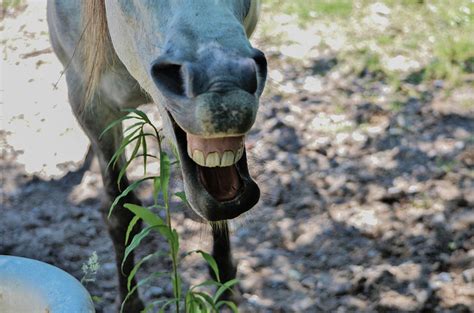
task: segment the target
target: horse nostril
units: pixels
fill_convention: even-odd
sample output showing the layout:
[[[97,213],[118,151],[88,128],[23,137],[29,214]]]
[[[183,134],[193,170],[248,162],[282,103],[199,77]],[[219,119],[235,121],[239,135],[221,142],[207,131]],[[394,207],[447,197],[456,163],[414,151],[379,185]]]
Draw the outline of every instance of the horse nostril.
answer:
[[[254,53],[252,58],[255,62],[257,66],[257,72],[259,83],[258,89],[257,92],[261,95],[263,91],[267,75],[267,61],[265,56],[263,52],[257,49],[253,49]]]
[[[181,72],[182,65],[167,62],[163,62],[157,61],[152,66],[151,71],[151,75],[155,83],[162,91],[166,92],[170,92],[176,95],[182,96],[185,94],[184,81]]]
[[[265,77],[266,76],[267,68],[267,61],[265,56],[263,52],[257,49],[253,49],[254,51],[253,60],[256,62],[259,72],[265,73]]]
[[[251,94],[254,94],[258,89],[258,85],[257,72],[258,64],[257,66],[253,59],[246,59],[247,62],[243,64],[246,64],[241,68],[244,72],[244,76],[242,79],[242,88]]]

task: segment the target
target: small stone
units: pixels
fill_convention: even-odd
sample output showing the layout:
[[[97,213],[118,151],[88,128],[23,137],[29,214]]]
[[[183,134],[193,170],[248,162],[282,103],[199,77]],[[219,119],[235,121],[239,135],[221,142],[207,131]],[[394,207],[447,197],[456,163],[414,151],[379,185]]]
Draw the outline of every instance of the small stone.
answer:
[[[467,283],[474,283],[474,268],[472,268],[470,269],[464,270],[462,273],[463,280]]]
[[[317,283],[316,278],[313,276],[309,276],[305,278],[301,281],[301,284],[305,287],[309,289],[314,289],[316,287]]]
[[[301,278],[301,273],[296,270],[292,269],[291,268],[288,272],[288,276],[293,279],[298,280],[302,279]]]

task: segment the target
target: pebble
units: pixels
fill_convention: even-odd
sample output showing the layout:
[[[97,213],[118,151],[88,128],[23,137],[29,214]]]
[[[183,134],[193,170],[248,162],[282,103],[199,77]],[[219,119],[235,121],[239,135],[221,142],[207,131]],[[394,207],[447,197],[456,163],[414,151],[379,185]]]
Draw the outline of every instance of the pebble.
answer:
[[[467,283],[471,284],[474,283],[474,268],[469,269],[465,270],[462,273],[463,280]]]

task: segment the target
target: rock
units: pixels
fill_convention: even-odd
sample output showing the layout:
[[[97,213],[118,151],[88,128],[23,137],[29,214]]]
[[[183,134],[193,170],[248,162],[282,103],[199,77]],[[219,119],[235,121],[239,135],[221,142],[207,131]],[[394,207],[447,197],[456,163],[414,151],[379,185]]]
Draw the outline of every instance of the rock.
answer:
[[[297,153],[302,146],[295,128],[288,126],[279,128],[275,129],[271,134],[273,140],[279,148],[285,151]]]
[[[474,282],[474,268],[469,269],[465,270],[462,272],[462,276],[464,281],[465,282],[469,284],[473,284]]]
[[[378,309],[383,311],[388,310],[399,310],[405,312],[409,312],[416,311],[418,307],[417,301],[410,296],[404,295],[392,290],[385,292],[380,293],[380,301],[378,305]]]
[[[305,287],[309,289],[314,289],[316,287],[317,283],[317,278],[312,275],[305,277],[301,282],[301,284]]]
[[[452,278],[450,274],[446,272],[442,272],[438,274],[431,278],[429,283],[431,288],[435,290],[436,290],[442,287],[444,284],[449,283],[452,281]]]
[[[435,190],[439,197],[443,200],[448,201],[452,201],[459,198],[461,195],[461,193],[458,187],[451,182],[449,181],[443,180],[441,181],[437,181],[435,185]]]

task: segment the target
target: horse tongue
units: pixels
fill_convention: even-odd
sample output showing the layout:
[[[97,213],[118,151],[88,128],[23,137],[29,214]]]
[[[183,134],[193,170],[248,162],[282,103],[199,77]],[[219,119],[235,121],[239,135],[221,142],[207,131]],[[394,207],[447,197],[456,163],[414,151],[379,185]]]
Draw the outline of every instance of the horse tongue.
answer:
[[[235,165],[230,166],[226,167],[215,167],[213,168],[198,166],[199,177],[201,182],[205,188],[216,200],[221,201],[227,201],[233,199],[237,194],[240,188],[241,184],[238,172]]]

